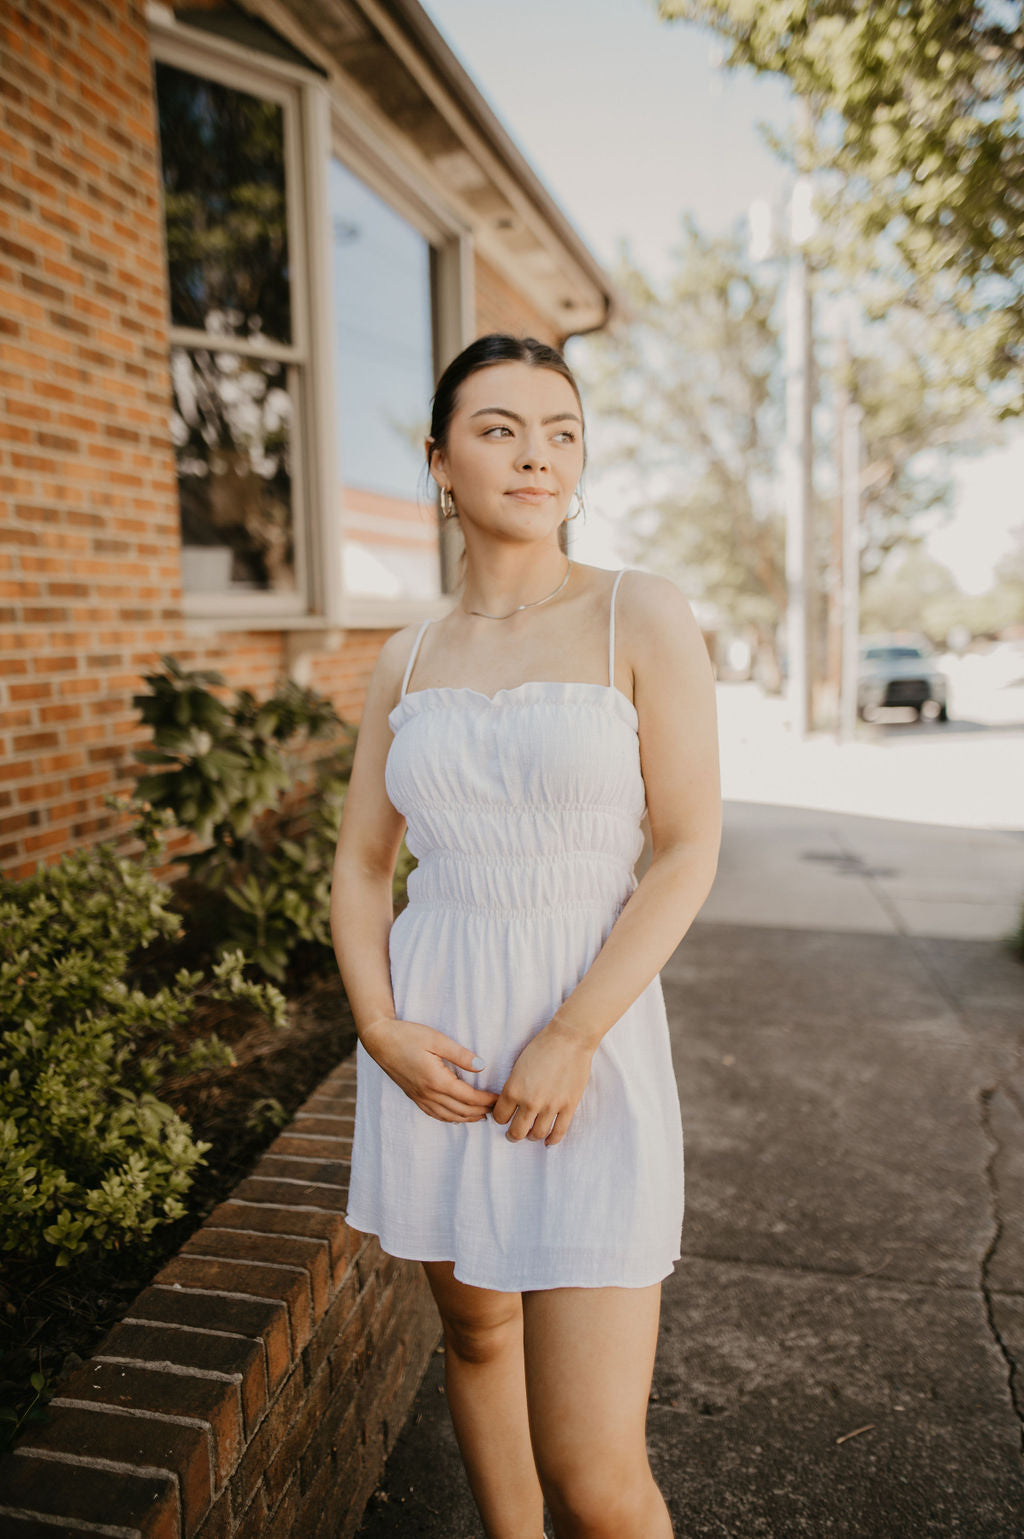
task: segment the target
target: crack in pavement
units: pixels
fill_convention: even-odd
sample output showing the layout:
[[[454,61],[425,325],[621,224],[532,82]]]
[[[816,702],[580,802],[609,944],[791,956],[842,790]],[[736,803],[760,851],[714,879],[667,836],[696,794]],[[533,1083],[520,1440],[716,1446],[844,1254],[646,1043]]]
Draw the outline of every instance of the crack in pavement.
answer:
[[[1008,1390],[1012,1406],[1020,1424],[1021,1452],[1024,1457],[1024,1407],[1016,1389],[1017,1363],[1003,1338],[995,1316],[993,1290],[990,1285],[991,1267],[1003,1234],[1003,1217],[1000,1206],[1000,1197],[995,1168],[996,1162],[1002,1152],[1002,1146],[993,1125],[991,1112],[993,1099],[1004,1088],[999,1083],[979,1089],[979,1101],[981,1126],[990,1146],[990,1153],[985,1165],[985,1174],[993,1223],[993,1232],[980,1264],[979,1283],[989,1330],[1006,1364]]]
[[[989,1331],[1004,1361],[1010,1402],[1019,1425],[1021,1453],[1024,1458],[1024,1404],[1017,1388],[1018,1363],[1003,1338],[995,1316],[994,1291],[991,1285],[991,1268],[1004,1232],[996,1165],[1003,1149],[992,1122],[992,1102],[1000,1091],[1019,1113],[1020,1104],[1013,1089],[997,1079],[995,1084],[978,1088],[980,1127],[991,1148],[983,1172],[993,1224],[992,1236],[980,1261],[978,1285]],[[935,990],[942,998],[965,1031],[969,1029],[959,996],[934,965],[916,936],[907,928],[897,906],[888,895],[876,871],[862,862],[860,874],[878,903],[889,916],[896,932],[908,943],[911,953]],[[842,855],[852,862],[859,858],[838,829],[831,829],[830,833]],[[1019,1050],[1013,1057],[1019,1061]]]

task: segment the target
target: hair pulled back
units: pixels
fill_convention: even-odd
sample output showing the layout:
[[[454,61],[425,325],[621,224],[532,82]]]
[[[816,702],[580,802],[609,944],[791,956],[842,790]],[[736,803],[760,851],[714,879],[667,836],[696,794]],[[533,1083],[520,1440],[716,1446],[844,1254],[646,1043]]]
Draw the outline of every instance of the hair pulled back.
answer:
[[[433,396],[430,435],[432,441],[428,454],[428,471],[434,454],[447,448],[449,427],[456,408],[459,388],[468,377],[485,368],[505,362],[522,362],[534,367],[553,370],[565,378],[572,388],[580,405],[581,417],[583,410],[579,388],[567,361],[557,349],[532,337],[518,337],[504,333],[489,333],[476,339],[451,361],[442,373]]]

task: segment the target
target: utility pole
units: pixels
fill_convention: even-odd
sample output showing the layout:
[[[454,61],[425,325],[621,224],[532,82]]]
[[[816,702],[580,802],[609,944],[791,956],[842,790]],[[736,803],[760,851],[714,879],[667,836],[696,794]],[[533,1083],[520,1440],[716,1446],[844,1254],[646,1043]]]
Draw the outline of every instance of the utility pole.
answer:
[[[805,737],[813,724],[813,666],[812,662],[814,553],[812,535],[813,479],[812,411],[813,407],[813,311],[809,268],[803,247],[813,230],[810,178],[801,176],[794,186],[790,207],[790,249],[786,301],[785,350],[786,449],[784,474],[786,543],[788,696],[791,729],[797,737]]]
[[[830,521],[829,555],[827,589],[827,618],[826,661],[824,679],[829,705],[830,722],[840,740],[842,735],[840,723],[842,684],[844,591],[843,583],[844,551],[845,442],[847,413],[851,407],[849,338],[845,325],[841,323],[836,342],[836,361],[834,395],[835,405],[834,439],[836,476],[836,494]]]
[[[862,409],[855,401],[847,400],[842,425],[842,525],[843,545],[842,570],[842,659],[839,706],[839,741],[852,742],[856,734],[860,620],[859,607],[860,560],[859,534],[861,505],[861,432]]]
[[[785,305],[785,438],[782,481],[785,507],[786,629],[787,692],[791,729],[796,737],[805,737],[813,725],[814,639],[813,450],[812,421],[814,389],[813,311],[810,267],[804,248],[817,229],[812,204],[813,185],[809,175],[798,176],[789,199],[788,266]],[[773,210],[765,199],[756,199],[749,208],[749,251],[753,262],[768,260],[773,254]]]

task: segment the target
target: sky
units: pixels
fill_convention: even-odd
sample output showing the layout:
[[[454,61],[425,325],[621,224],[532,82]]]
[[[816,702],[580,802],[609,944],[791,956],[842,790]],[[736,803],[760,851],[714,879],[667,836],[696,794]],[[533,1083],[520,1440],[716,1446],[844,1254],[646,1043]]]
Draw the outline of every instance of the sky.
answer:
[[[744,218],[755,196],[781,203],[788,191],[788,172],[764,142],[757,125],[763,120],[784,131],[794,116],[788,89],[781,79],[719,69],[720,43],[710,34],[689,24],[659,22],[653,0],[424,0],[429,15],[534,169],[599,261],[611,267],[624,239],[632,257],[656,277],[669,271],[682,217],[689,212],[706,231],[723,231]],[[1024,522],[1024,431],[1014,428],[998,450],[955,461],[953,518],[926,537],[929,552],[949,566],[966,592],[983,592],[991,585],[993,565],[1012,543],[1011,530]],[[579,559],[613,567],[625,559],[616,507],[623,486],[613,478],[590,479],[586,527],[573,537]]]

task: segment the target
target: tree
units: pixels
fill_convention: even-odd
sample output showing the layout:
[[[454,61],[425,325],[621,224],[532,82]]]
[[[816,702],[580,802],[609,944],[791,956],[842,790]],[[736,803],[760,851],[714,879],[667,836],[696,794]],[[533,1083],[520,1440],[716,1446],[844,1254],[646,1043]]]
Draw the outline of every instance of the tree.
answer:
[[[730,43],[726,66],[783,74],[810,107],[809,123],[793,151],[803,170],[821,168],[832,193],[827,240],[830,258],[859,276],[870,266],[883,279],[871,298],[876,314],[896,301],[959,317],[962,335],[946,357],[948,370],[989,390],[1002,416],[1024,414],[1024,250],[1020,233],[1024,223],[1024,6],[1017,0],[952,5],[937,0],[764,0],[660,0],[661,17],[704,23]]]
[[[753,628],[761,645],[773,646],[786,603],[783,502],[776,468],[784,431],[781,347],[777,324],[777,280],[749,259],[741,232],[712,239],[687,217],[671,278],[660,287],[622,254],[615,280],[632,311],[629,320],[587,339],[581,374],[604,441],[603,464],[629,471],[634,559],[650,564],[716,604],[728,622]],[[890,551],[919,543],[919,516],[949,503],[950,485],[941,463],[927,465],[925,450],[962,444],[977,397],[933,376],[928,328],[918,318],[903,318],[879,332],[877,352],[856,359],[854,388],[864,410],[866,512],[862,525],[861,568],[867,575],[880,569]],[[823,572],[829,556],[827,523],[817,510],[816,566]]]
[[[863,632],[909,631],[924,634],[936,647],[945,648],[954,629],[963,629],[972,637],[997,637],[1016,626],[1019,634],[1024,617],[1024,587],[999,578],[987,592],[976,594],[962,592],[949,570],[919,549],[907,551],[865,582],[861,607]]]
[[[1024,633],[1024,523],[1013,529],[1013,543],[1011,547],[996,565],[994,574],[995,580],[991,595],[993,616],[987,628],[996,634],[1001,629],[1015,627],[1018,635]]]
[[[946,627],[944,616],[960,591],[950,570],[921,549],[917,548],[899,553],[899,560],[888,562],[881,570],[865,581],[861,601],[861,627],[864,634],[893,631],[924,632],[934,643],[943,640]],[[934,617],[942,615],[943,619],[936,625]]]
[[[582,373],[594,418],[601,420],[606,442],[603,465],[628,469],[634,498],[628,510],[635,533],[633,555],[710,597],[731,621],[750,624],[770,643],[785,605],[783,526],[774,491],[775,463],[781,431],[779,341],[773,317],[777,295],[774,280],[756,275],[737,238],[709,239],[687,218],[676,271],[663,291],[622,253],[615,279],[632,311],[630,321],[587,339]]]
[[[1024,524],[1020,524],[1012,532],[1013,543],[1010,548],[999,561],[995,569],[995,575],[998,582],[1019,590],[1021,595],[1021,614],[1024,619]]]
[[[919,514],[949,510],[953,493],[947,467],[951,454],[978,452],[992,441],[991,427],[975,384],[950,377],[941,361],[952,344],[953,325],[947,317],[926,318],[910,309],[897,307],[883,321],[866,330],[860,353],[848,361],[844,380],[841,365],[825,376],[833,395],[842,383],[863,411],[863,447],[861,537],[861,571],[867,577],[880,569],[891,550],[920,542]]]

